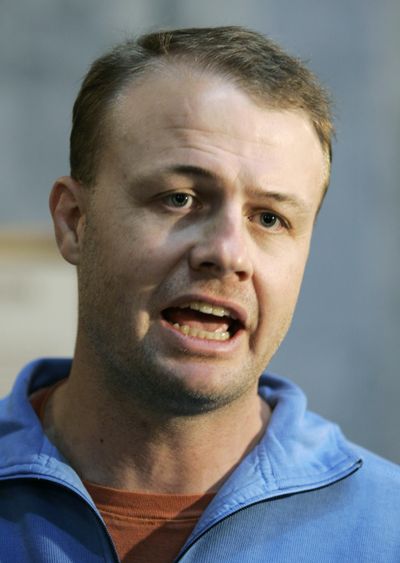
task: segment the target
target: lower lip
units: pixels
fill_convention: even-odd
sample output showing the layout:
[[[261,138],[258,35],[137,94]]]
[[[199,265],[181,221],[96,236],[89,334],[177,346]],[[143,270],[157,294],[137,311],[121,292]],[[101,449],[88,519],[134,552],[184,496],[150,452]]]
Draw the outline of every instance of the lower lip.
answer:
[[[213,340],[197,338],[189,335],[185,335],[175,328],[163,318],[160,323],[164,333],[170,341],[172,346],[178,345],[179,347],[184,349],[186,353],[191,352],[203,355],[217,355],[232,354],[233,351],[240,346],[244,333],[244,329],[239,329],[233,336],[228,339],[223,341],[219,340]]]

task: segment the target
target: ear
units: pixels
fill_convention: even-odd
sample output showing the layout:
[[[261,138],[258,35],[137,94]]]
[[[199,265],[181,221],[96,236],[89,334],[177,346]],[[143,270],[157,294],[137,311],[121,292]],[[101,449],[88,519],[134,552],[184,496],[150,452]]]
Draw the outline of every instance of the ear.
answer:
[[[86,199],[83,186],[71,177],[61,177],[55,183],[50,194],[49,204],[54,226],[56,241],[61,254],[65,260],[74,265],[79,265],[80,253],[86,219]]]

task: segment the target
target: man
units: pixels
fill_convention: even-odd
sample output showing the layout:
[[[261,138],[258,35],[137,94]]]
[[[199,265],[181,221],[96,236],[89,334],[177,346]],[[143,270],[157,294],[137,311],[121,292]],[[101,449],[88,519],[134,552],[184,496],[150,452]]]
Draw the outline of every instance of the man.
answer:
[[[347,442],[336,426],[306,411],[304,394],[291,382],[262,373],[288,330],[299,292],[315,219],[327,188],[330,170],[332,126],[327,95],[307,68],[259,34],[237,27],[157,32],[119,46],[94,63],[84,81],[74,107],[71,141],[71,176],[57,179],[49,199],[61,256],[78,268],[79,320],[74,361],[40,360],[24,368],[11,395],[1,403],[0,561],[10,561],[261,562],[316,561],[399,562],[399,468]]]

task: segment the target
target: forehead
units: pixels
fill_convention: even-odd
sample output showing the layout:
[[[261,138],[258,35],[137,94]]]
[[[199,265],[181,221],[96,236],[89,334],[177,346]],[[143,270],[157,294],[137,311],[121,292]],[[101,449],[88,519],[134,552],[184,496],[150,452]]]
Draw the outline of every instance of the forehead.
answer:
[[[301,111],[272,109],[258,104],[236,85],[224,78],[187,69],[172,68],[151,73],[139,82],[128,85],[118,96],[110,112],[109,140],[105,152],[105,160],[128,171],[146,166],[151,168],[177,164],[174,160],[192,160],[189,164],[202,166],[204,162],[217,173],[230,173],[234,176],[244,172],[246,167],[261,175],[266,168],[271,176],[274,166],[283,167],[295,174],[297,170],[304,169],[304,159],[306,155],[309,170],[315,176],[314,180],[322,185],[324,174],[324,163],[323,152],[315,131],[308,117]]]

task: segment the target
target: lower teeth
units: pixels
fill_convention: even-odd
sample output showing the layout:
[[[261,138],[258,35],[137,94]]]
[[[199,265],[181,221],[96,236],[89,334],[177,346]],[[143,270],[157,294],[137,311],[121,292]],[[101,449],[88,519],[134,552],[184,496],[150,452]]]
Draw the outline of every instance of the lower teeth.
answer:
[[[213,340],[220,340],[224,341],[230,338],[230,333],[227,331],[217,332],[213,332],[195,328],[193,328],[187,325],[180,325],[176,323],[172,326],[178,330],[185,335],[194,337],[202,339]]]

